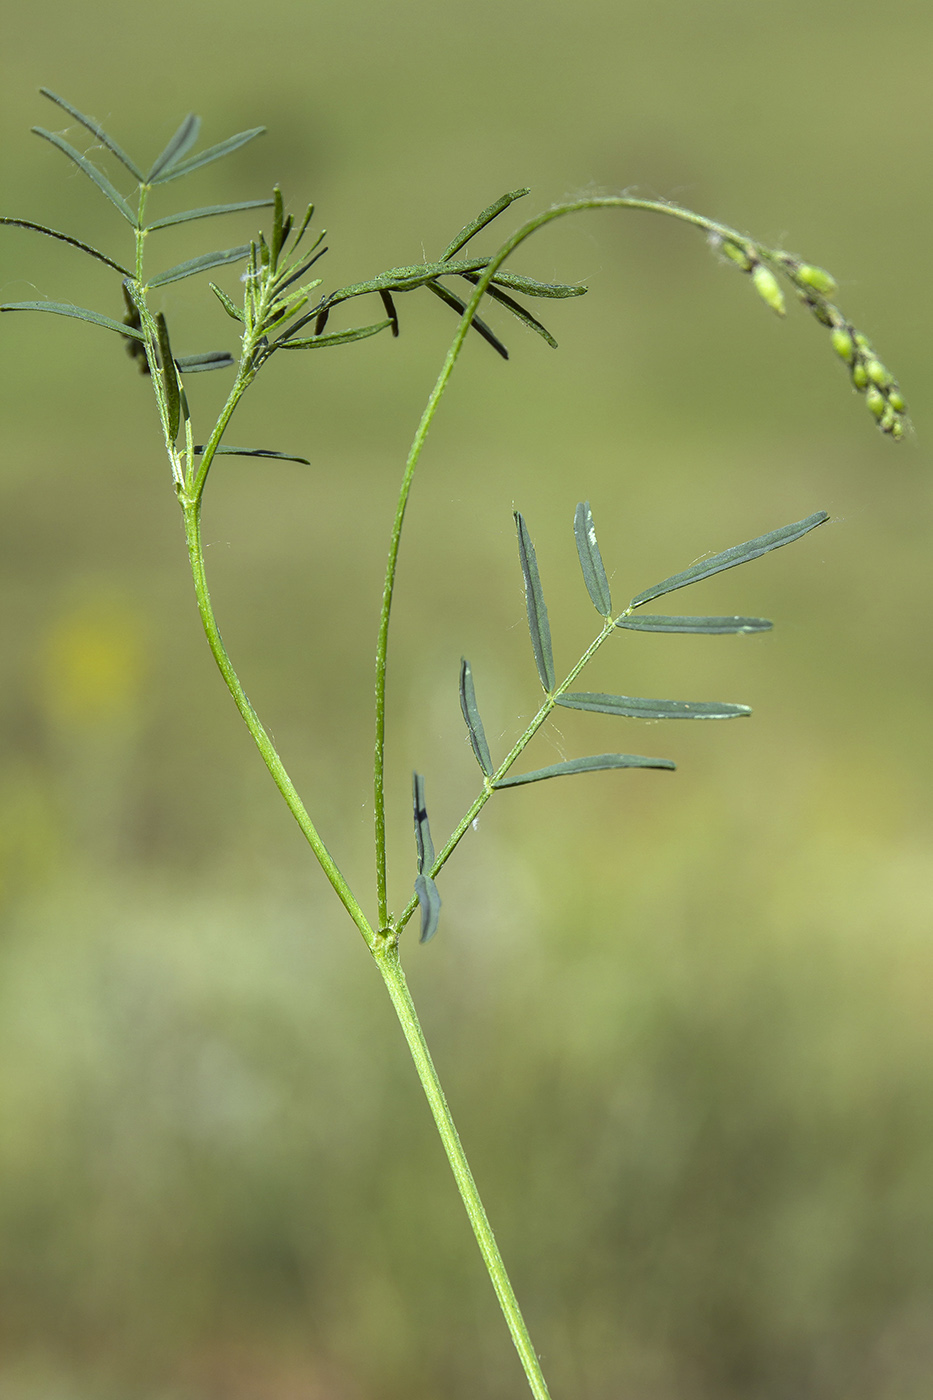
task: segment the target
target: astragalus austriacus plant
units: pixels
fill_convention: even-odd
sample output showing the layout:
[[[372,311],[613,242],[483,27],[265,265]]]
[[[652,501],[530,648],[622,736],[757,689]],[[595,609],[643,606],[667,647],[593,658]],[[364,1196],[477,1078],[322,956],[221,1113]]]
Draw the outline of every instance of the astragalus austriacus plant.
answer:
[[[528,219],[492,253],[475,253],[474,244],[527,190],[506,192],[465,225],[436,257],[329,290],[314,272],[327,250],[313,226],[314,207],[293,216],[278,186],[266,197],[151,216],[150,207],[167,186],[234,152],[261,134],[257,127],[198,151],[200,119],[189,115],[152,165],[136,162],[100,125],[54,93],[42,90],[114,165],[114,179],[60,133],[34,128],[94,183],[125,223],[126,250],[115,256],[26,218],[4,217],[2,223],[55,238],[107,266],[119,280],[111,313],[122,298],[125,316],[43,300],[4,304],[0,310],[43,312],[80,319],[122,337],[133,362],[151,379],[171,480],[182,514],[197,606],[211,653],[259,753],[345,911],[362,936],[389,992],[532,1394],[543,1400],[547,1387],[426,1044],[401,964],[402,934],[417,914],[422,944],[435,936],[442,910],[438,882],[456,847],[487,803],[503,789],[596,770],[675,767],[668,759],[612,751],[528,769],[524,753],[556,708],[592,711],[618,719],[723,720],[748,716],[748,706],[729,702],[652,698],[577,689],[578,679],[596,652],[619,633],[736,634],[766,631],[772,623],[752,615],[702,616],[648,611],[663,598],[802,538],[829,518],[822,510],[715,553],[614,604],[589,501],[578,504],[572,525],[585,588],[599,618],[592,641],[570,668],[558,673],[536,552],[525,516],[514,512],[532,652],[542,692],[534,715],[503,753],[494,753],[484,730],[472,667],[464,658],[459,673],[459,704],[479,773],[476,795],[450,833],[435,846],[429,823],[424,775],[413,774],[414,845],[409,898],[402,909],[389,908],[385,804],[386,683],[394,590],[408,498],[429,429],[471,330],[505,360],[509,352],[478,310],[507,313],[553,348],[553,336],[525,303],[581,296],[582,285],[542,282],[511,269],[512,257],[532,235],[558,219],[591,210],[639,211],[677,220],[700,229],[717,255],[737,266],[767,307],[783,317],[788,292],[823,326],[882,432],[899,440],[907,426],[904,398],[892,374],[835,303],[835,282],[824,269],[674,204],[614,194],[584,196],[550,207]],[[307,462],[277,446],[235,446],[226,435],[241,398],[278,355],[335,349],[386,332],[399,335],[398,298],[423,289],[456,313],[457,329],[413,437],[391,522],[381,611],[375,626],[374,896],[353,890],[283,764],[226,651],[210,599],[201,530],[201,504],[216,461],[226,453],[259,458],[274,472],[276,460]],[[237,333],[235,347],[179,353],[160,305],[162,287],[233,265],[242,269],[238,301],[213,282],[207,284]],[[251,210],[268,210],[268,225],[248,243],[203,253],[168,268],[158,262],[159,234],[165,229]],[[233,377],[217,421],[195,427],[185,390],[190,375],[208,371]],[[377,319],[343,326],[336,312],[362,298],[378,307]]]

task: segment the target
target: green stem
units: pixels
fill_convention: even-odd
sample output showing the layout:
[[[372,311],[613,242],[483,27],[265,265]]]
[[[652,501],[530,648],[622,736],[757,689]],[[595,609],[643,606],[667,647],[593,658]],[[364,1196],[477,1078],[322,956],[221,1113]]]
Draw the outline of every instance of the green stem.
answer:
[[[196,470],[192,459],[186,475],[186,486],[187,494],[192,502],[200,503],[215,454],[235,409],[243,395],[255,376],[255,372],[247,367],[245,358],[241,358],[237,371],[237,377],[205,446]]]
[[[333,858],[319,835],[286,770],[279,755],[247,697],[225,649],[213,610],[207,583],[200,527],[200,502],[196,500],[183,503],[185,530],[198,608],[207,640],[219,670],[256,745],[276,785],[339,898],[373,953],[380,942]]]
[[[407,460],[400,489],[389,545],[377,643],[375,693],[374,804],[376,863],[376,878],[380,929],[385,930],[389,924],[387,892],[385,798],[385,717],[386,675],[389,627],[403,523],[415,469],[430,426],[453,365],[445,363],[446,375],[443,370],[436,383],[420,420]]]
[[[448,1106],[422,1031],[401,964],[396,942],[385,943],[383,951],[373,953],[400,1023],[480,1250],[531,1390],[535,1400],[549,1400],[549,1392],[518,1303]]]
[[[143,226],[147,198],[151,187],[145,184],[141,184],[139,190],[139,196],[137,218],[137,226],[135,234],[136,250],[136,281],[143,284],[143,265],[145,242],[147,230]]]

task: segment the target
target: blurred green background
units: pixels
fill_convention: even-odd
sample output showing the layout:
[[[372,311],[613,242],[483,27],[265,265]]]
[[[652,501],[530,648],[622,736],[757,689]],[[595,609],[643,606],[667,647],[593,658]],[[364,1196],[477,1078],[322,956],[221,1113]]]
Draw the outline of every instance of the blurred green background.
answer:
[[[126,256],[121,220],[82,176],[27,128],[64,122],[35,90],[44,83],[99,119],[145,163],[194,107],[208,144],[261,122],[269,134],[228,161],[167,189],[160,209],[263,196],[278,179],[295,208],[313,197],[331,250],[320,267],[328,288],[431,253],[502,190],[529,183],[534,193],[503,224],[578,190],[626,190],[678,200],[832,269],[843,306],[901,378],[918,433],[899,447],[878,436],[820,329],[795,307],[781,324],[692,231],[646,215],[589,214],[539,235],[516,264],[535,276],[587,280],[589,296],[546,308],[559,352],[489,313],[513,350],[507,366],[474,337],[430,437],[409,519],[389,682],[393,899],[403,902],[414,878],[408,775],[424,771],[436,837],[449,829],[477,787],[455,693],[460,654],[470,657],[493,751],[500,752],[538,702],[510,510],[523,509],[537,545],[560,667],[593,635],[570,532],[575,502],[590,499],[618,599],[724,546],[825,507],[834,521],[800,544],[698,587],[685,608],[773,616],[772,635],[714,639],[620,636],[588,673],[588,688],[752,703],[754,719],[734,725],[646,725],[566,712],[532,752],[532,763],[617,747],[675,758],[679,773],[606,773],[501,795],[445,873],[442,933],[424,950],[405,936],[413,989],[556,1400],[921,1400],[933,1373],[930,688],[929,255],[933,16],[928,4],[649,0],[438,3],[35,3],[6,14],[0,72],[2,212],[44,221]],[[23,315],[1,325],[0,652],[0,1398],[15,1400],[379,1400],[522,1396],[522,1380],[379,980],[250,747],[201,639],[149,390],[115,339],[80,323]],[[247,401],[232,439],[307,454],[314,465],[219,462],[205,512],[215,602],[233,658],[338,859],[370,891],[371,664],[388,522],[405,452],[455,319],[424,292],[401,299],[402,332],[318,357],[280,356]],[[0,229],[0,296],[64,299],[123,314],[115,276],[61,245]],[[181,352],[233,345],[228,323],[201,281],[166,287],[162,304]],[[165,235],[165,263],[250,236],[246,216]],[[224,386],[204,375],[191,388],[202,423]]]

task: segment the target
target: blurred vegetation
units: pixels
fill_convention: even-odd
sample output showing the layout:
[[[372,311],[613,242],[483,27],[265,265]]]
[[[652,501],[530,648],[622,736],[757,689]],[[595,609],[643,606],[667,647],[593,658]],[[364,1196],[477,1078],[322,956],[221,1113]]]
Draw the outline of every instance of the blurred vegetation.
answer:
[[[202,177],[196,202],[261,197],[278,178],[294,206],[314,197],[332,249],[322,267],[329,287],[429,253],[501,191],[528,182],[538,205],[587,185],[672,197],[826,265],[841,281],[840,301],[904,384],[919,436],[899,448],[877,436],[820,331],[800,312],[781,323],[686,230],[643,216],[592,216],[547,232],[521,258],[530,274],[589,281],[589,296],[548,310],[560,351],[512,331],[508,366],[476,341],[433,428],[413,501],[390,677],[394,899],[406,897],[414,873],[408,790],[412,766],[427,774],[436,837],[457,817],[476,786],[455,692],[460,653],[470,656],[491,743],[507,738],[537,698],[510,509],[524,511],[536,542],[559,659],[591,636],[570,531],[575,501],[587,496],[620,597],[712,551],[824,507],[836,519],[814,538],[695,589],[695,609],[773,616],[773,635],[730,639],[623,637],[593,667],[591,688],[747,701],[756,714],[742,725],[651,727],[565,713],[536,761],[618,746],[674,757],[678,774],[600,774],[500,796],[445,874],[442,935],[407,957],[416,998],[556,1400],[919,1400],[929,1394],[933,1276],[930,977],[933,967],[928,420],[930,11],[911,0],[884,8],[671,0],[306,6],[155,0],[144,8],[38,0],[6,17],[1,92],[3,211],[65,227],[116,253],[120,219],[28,126],[55,122],[34,90],[44,82],[105,122],[127,148],[154,155],[187,109],[203,114],[207,142],[264,121],[269,135]],[[116,341],[81,324],[12,316],[1,337],[0,693],[0,1400],[388,1400],[522,1395],[522,1381],[384,994],[247,741],[200,637],[149,390]],[[405,449],[455,322],[425,294],[403,299],[403,336],[277,364],[247,403],[237,437],[307,454],[313,467],[219,462],[205,511],[214,593],[227,643],[329,843],[350,873],[369,881],[372,651],[388,521]],[[0,248],[2,298],[64,298],[122,315],[115,278],[66,249],[6,228]],[[166,289],[165,307],[182,353],[229,337],[222,311],[191,281]],[[165,239],[166,262],[203,247],[180,230]]]

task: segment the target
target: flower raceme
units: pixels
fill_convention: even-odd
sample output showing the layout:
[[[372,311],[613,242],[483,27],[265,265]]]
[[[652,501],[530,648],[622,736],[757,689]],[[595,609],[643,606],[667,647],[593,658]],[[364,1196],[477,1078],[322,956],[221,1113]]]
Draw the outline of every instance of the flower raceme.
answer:
[[[757,292],[764,302],[781,317],[786,314],[785,300],[778,276],[782,273],[799,299],[822,325],[830,329],[832,347],[849,367],[851,381],[857,392],[863,395],[881,430],[899,441],[909,425],[904,397],[893,375],[876,355],[869,340],[854,327],[830,299],[838,289],[835,279],[823,268],[807,263],[782,250],[771,250],[749,240],[725,236],[717,232],[710,235],[711,245],[750,276]]]

